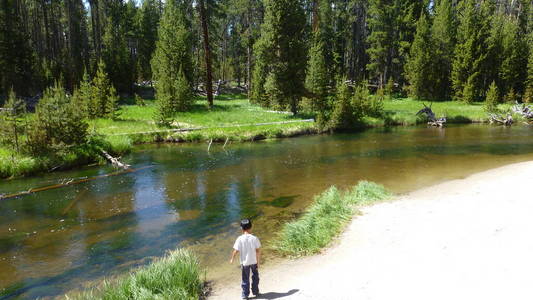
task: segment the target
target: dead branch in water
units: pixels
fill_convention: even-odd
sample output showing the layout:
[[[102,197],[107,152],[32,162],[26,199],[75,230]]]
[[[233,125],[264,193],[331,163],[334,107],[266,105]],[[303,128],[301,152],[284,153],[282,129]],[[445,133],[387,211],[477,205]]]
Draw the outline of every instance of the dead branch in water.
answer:
[[[147,166],[135,169],[128,169],[107,174],[75,180],[69,180],[63,183],[37,188],[32,188],[26,191],[19,192],[17,193],[4,195],[0,195],[0,200],[8,199],[31,194],[44,191],[61,188],[69,186],[83,183],[93,181],[99,179],[131,173],[139,171],[145,169],[153,167],[153,165],[149,165],[151,166]]]
[[[119,159],[113,157],[103,150],[101,150],[101,152],[105,159],[109,161],[110,163],[116,167],[117,167],[121,168],[125,170],[129,169],[130,166],[119,161]]]

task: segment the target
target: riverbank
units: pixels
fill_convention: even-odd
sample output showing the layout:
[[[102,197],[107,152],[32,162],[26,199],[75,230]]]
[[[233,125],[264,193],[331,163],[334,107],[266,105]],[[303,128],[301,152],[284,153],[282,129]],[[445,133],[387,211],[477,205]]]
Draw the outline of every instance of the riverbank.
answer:
[[[143,143],[182,142],[204,142],[223,143],[257,141],[266,139],[290,137],[321,133],[310,112],[293,116],[292,114],[270,111],[249,103],[244,95],[221,95],[217,100],[213,109],[208,110],[203,99],[198,100],[191,111],[178,114],[172,129],[159,129],[152,120],[156,109],[154,100],[146,100],[143,105],[122,105],[120,115],[117,120],[101,119],[91,120],[89,131],[95,135],[102,141],[99,146],[113,155],[120,156],[132,151],[134,145]],[[0,178],[29,176],[56,170],[63,170],[93,163],[105,163],[98,151],[89,145],[57,154],[52,157],[32,157],[19,154],[0,147]],[[364,127],[396,126],[400,125],[407,126],[425,123],[425,116],[416,116],[416,112],[422,108],[424,102],[410,99],[393,99],[384,101],[384,116],[380,118],[366,118]],[[432,107],[437,116],[446,116],[449,124],[486,122],[486,114],[481,103],[468,104],[448,101],[450,102],[435,102]],[[506,109],[509,104],[501,104],[499,109]]]
[[[396,200],[364,208],[363,214],[354,219],[335,246],[319,255],[296,260],[286,260],[261,269],[261,291],[264,295],[256,299],[508,299],[530,299],[533,295],[533,287],[528,283],[533,267],[533,260],[530,254],[533,249],[532,231],[533,225],[530,215],[533,205],[526,188],[533,179],[533,161],[506,166],[476,174],[463,179],[450,181],[400,196]],[[240,295],[239,276],[237,270],[232,278],[216,283],[211,299],[234,299]]]

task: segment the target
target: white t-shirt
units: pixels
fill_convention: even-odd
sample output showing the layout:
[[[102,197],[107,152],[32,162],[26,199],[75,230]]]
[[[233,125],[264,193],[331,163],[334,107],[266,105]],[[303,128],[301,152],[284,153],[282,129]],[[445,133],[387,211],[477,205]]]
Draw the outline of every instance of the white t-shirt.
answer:
[[[248,233],[245,233],[237,238],[233,247],[235,250],[239,251],[240,257],[240,261],[242,265],[247,266],[257,264],[256,249],[260,248],[261,244],[258,238],[253,235]]]

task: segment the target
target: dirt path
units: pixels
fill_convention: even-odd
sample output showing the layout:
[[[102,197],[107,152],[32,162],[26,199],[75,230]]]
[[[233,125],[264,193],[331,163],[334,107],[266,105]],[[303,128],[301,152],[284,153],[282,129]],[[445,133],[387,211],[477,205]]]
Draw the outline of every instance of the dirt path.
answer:
[[[533,299],[533,197],[527,194],[533,185],[533,161],[503,167],[474,175],[462,180],[451,181],[401,196],[397,200],[364,208],[363,213],[352,222],[337,244],[323,254],[298,260],[282,262],[260,270],[261,279],[260,288],[263,295],[259,299],[418,299],[424,300],[447,299]],[[236,269],[232,284],[220,283],[215,286],[213,296],[208,299],[240,299],[240,272]]]

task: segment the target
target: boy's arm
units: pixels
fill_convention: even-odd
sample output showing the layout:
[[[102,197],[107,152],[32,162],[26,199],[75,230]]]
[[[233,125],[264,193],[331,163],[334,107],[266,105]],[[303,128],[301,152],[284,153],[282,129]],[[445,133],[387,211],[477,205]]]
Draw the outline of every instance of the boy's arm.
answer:
[[[230,264],[232,264],[234,260],[235,255],[238,253],[238,250],[233,249],[230,261]]]
[[[256,253],[257,263],[258,268],[260,264],[261,253],[260,248],[256,248]]]

